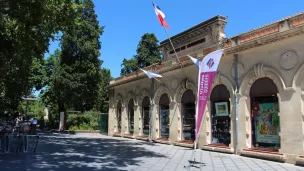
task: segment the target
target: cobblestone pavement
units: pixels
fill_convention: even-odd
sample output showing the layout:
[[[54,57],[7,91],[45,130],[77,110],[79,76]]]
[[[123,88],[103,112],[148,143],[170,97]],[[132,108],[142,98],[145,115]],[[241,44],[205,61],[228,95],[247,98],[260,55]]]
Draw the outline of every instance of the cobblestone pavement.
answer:
[[[183,167],[187,165],[192,153],[192,149],[168,145],[151,143],[135,140],[93,135],[59,135],[50,134],[41,136],[38,148],[38,152],[35,154],[30,153],[26,154],[0,154],[0,171],[18,171],[16,170],[36,171],[40,170],[47,171],[55,171],[106,170],[114,170],[154,171],[159,170],[167,171],[182,170],[188,170]],[[189,170],[215,171],[223,171],[227,170],[236,171],[238,170],[243,171],[276,171],[304,171],[304,168],[290,164],[273,162],[264,160],[250,158],[227,154],[197,150],[195,159],[206,164],[200,168],[191,167]]]

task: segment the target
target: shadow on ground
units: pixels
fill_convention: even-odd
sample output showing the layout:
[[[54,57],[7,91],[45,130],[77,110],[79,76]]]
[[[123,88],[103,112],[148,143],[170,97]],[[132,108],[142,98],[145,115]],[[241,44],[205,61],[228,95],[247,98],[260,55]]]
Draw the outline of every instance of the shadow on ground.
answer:
[[[35,171],[41,170],[48,171],[67,171],[71,170],[75,171],[86,170],[103,170],[107,171],[116,170],[127,170],[125,167],[132,165],[133,167],[141,164],[141,157],[149,158],[150,157],[162,158],[166,156],[148,150],[146,145],[154,146],[154,144],[143,142],[133,141],[121,139],[103,138],[85,138],[75,137],[71,138],[70,136],[62,135],[58,135],[56,136],[49,136],[40,138],[38,149],[36,154],[10,154],[0,155],[0,171],[14,171],[18,170]]]

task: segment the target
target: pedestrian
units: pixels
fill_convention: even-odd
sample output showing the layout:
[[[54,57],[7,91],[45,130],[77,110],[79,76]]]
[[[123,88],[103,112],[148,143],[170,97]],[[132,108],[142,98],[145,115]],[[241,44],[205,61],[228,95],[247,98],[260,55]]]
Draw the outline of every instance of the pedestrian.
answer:
[[[31,122],[31,130],[32,134],[34,134],[35,136],[37,127],[37,121],[35,117],[34,117],[32,121]]]

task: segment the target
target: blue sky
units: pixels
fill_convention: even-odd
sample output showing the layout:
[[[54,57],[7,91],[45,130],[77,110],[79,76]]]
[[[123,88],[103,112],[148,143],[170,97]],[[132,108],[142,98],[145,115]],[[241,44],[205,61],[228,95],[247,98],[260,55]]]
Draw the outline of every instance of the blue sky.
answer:
[[[304,0],[219,0],[215,1],[207,0],[192,0],[188,1],[182,0],[155,0],[154,2],[159,6],[166,15],[166,21],[170,26],[169,35],[172,36],[204,21],[216,15],[228,16],[228,22],[225,29],[225,33],[229,37],[239,34],[297,13],[304,11]],[[160,25],[155,15],[151,1],[145,0],[93,0],[95,4],[95,10],[98,16],[100,26],[105,26],[104,34],[101,37],[102,46],[100,59],[104,61],[103,67],[111,70],[111,75],[116,78],[120,76],[121,63],[124,57],[128,59],[136,54],[137,45],[142,35],[146,33],[154,33],[160,41],[167,38],[163,28]],[[58,41],[52,42],[49,49],[51,54],[58,46]]]

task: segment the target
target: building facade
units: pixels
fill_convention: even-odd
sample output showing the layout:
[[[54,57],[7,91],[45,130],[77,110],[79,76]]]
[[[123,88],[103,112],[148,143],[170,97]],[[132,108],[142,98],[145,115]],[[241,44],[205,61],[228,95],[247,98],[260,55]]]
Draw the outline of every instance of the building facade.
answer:
[[[191,147],[194,139],[195,123],[195,114],[198,77],[198,69],[186,55],[201,59],[209,53],[218,49],[225,48],[224,54],[220,63],[217,74],[214,80],[211,92],[199,133],[198,148],[202,149],[226,152],[288,162],[301,162],[304,153],[304,48],[304,12],[230,38],[226,38],[224,31],[227,21],[225,17],[217,16],[210,19],[176,35],[171,38],[182,65],[177,62],[173,49],[168,40],[161,42],[161,49],[165,59],[161,64],[144,68],[164,76],[154,82],[142,72],[135,72],[125,76],[117,78],[110,82],[109,119],[109,135],[126,137],[131,138],[146,139],[151,131],[152,139],[157,142]],[[151,115],[151,124],[148,120]]]

